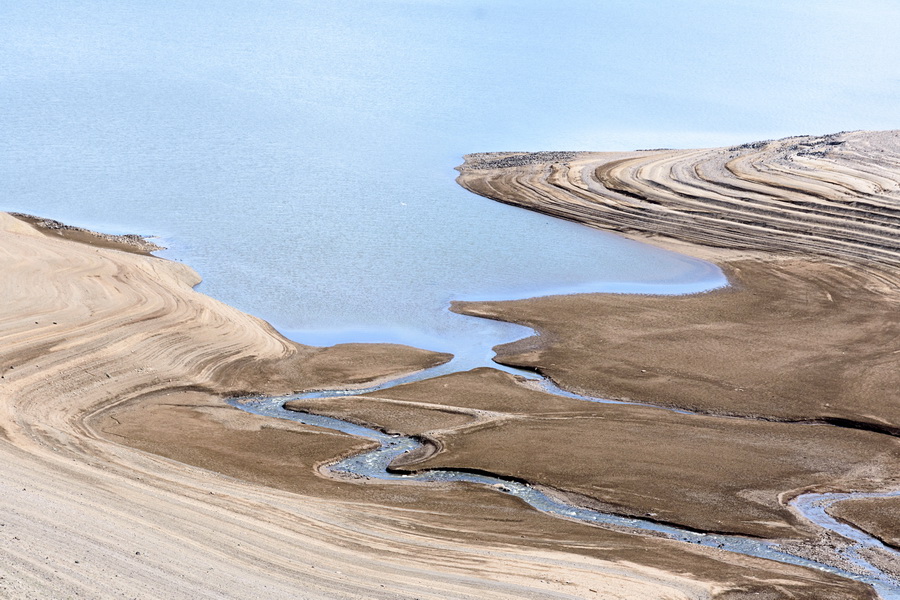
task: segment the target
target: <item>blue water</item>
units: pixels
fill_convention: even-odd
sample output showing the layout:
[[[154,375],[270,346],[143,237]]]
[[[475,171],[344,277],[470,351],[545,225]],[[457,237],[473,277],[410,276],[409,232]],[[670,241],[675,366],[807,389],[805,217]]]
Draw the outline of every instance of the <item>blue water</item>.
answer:
[[[172,250],[165,255],[190,263],[206,279],[201,290],[268,320],[302,341],[395,340],[451,351],[469,338],[515,338],[503,325],[456,319],[444,309],[456,297],[513,297],[561,290],[658,288],[674,282],[695,290],[723,282],[709,265],[475,197],[454,185],[454,167],[466,152],[495,150],[596,149],[727,144],[780,135],[894,125],[898,58],[889,4],[874,12],[825,1],[809,12],[798,3],[632,2],[541,2],[522,0],[217,1],[33,0],[0,3],[0,206],[108,231],[159,235]],[[860,79],[872,71],[883,75],[862,85]]]

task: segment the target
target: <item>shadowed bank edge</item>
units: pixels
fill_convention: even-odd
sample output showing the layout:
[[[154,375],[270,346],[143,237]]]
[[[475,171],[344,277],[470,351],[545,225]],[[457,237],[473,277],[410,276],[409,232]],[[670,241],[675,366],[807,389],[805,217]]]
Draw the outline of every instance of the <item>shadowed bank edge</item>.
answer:
[[[803,568],[775,564],[653,538],[622,534],[538,515],[512,499],[464,486],[359,485],[320,477],[317,467],[370,446],[368,442],[291,423],[275,423],[229,408],[219,398],[246,393],[281,393],[322,387],[346,387],[438,364],[449,357],[395,345],[345,345],[320,350],[285,341],[266,324],[191,290],[199,279],[187,266],[138,255],[47,237],[25,223],[3,215],[0,247],[5,265],[2,315],[3,545],[5,594],[56,597],[76,593],[154,597],[244,597],[262,591],[274,597],[724,597],[864,598],[872,594],[866,586]],[[862,195],[859,181],[835,167],[837,183],[817,179],[811,218],[828,221],[825,241],[801,239],[802,250],[785,258],[765,249],[735,245],[741,252],[717,250],[736,262],[723,265],[738,285],[734,289],[686,298],[616,297],[606,295],[498,303],[466,303],[458,311],[527,323],[542,337],[501,348],[501,360],[542,371],[569,388],[708,411],[710,422],[676,423],[636,414],[580,409],[530,395],[514,379],[482,371],[392,389],[390,398],[369,399],[365,419],[379,425],[405,419],[408,433],[436,430],[445,450],[427,459],[513,476],[530,467],[530,479],[627,512],[667,511],[666,520],[702,524],[710,503],[725,500],[717,528],[771,536],[774,531],[812,537],[783,504],[800,487],[888,486],[896,481],[896,439],[872,428],[895,426],[889,409],[892,363],[875,340],[868,347],[863,334],[846,351],[859,353],[858,360],[836,360],[854,327],[888,317],[894,286],[886,166],[874,174],[882,191],[865,191],[872,223],[854,213],[854,241],[838,244],[839,214],[820,188]],[[728,341],[750,335],[771,295],[783,295],[780,318],[758,337],[797,320],[843,324],[827,352],[816,354],[818,334],[788,330],[789,347],[759,353],[779,368],[798,371],[797,389],[763,377],[767,362],[728,366]],[[528,158],[537,186],[551,186],[533,193],[530,183],[496,191],[497,198],[555,214],[569,211],[569,197],[614,195],[623,212],[644,192],[591,174],[576,195],[568,192],[560,173],[577,172],[568,166]],[[570,471],[567,448],[535,453],[525,435],[557,443],[568,423],[612,421],[620,451],[606,446],[602,486],[580,470],[597,456],[577,460]],[[666,494],[639,481],[672,469],[652,456],[635,461],[648,447],[643,426],[657,427],[674,460],[703,456],[683,428],[729,441],[718,449],[723,456],[713,476],[691,485],[702,469],[668,476]],[[786,489],[740,488],[733,477],[748,468],[746,452],[772,449],[764,462]],[[491,409],[508,417],[467,429],[446,427],[434,411],[458,420],[461,406]],[[797,424],[790,421],[821,421],[829,436],[805,435],[805,454],[788,453]],[[844,383],[816,406],[811,396],[817,371],[802,368],[811,361],[821,371]],[[499,187],[493,168],[463,171],[460,182],[486,196],[475,180]],[[663,321],[670,340],[652,340],[658,322],[609,349],[648,314]],[[696,348],[707,348],[709,340],[697,340],[697,329],[712,336],[719,362],[710,376]],[[632,166],[636,181],[658,190],[647,174],[674,172],[674,168]],[[673,496],[695,496],[709,480],[722,477],[708,497],[667,507]],[[683,238],[710,245],[710,224]],[[647,193],[647,203],[663,214],[680,212]],[[826,153],[847,146],[830,139],[808,146]],[[681,340],[691,343],[692,362],[678,364]],[[771,271],[779,274],[761,291],[748,288]],[[865,372],[847,383],[841,377],[855,363]],[[731,518],[729,509],[753,508],[751,519]],[[763,392],[753,406],[736,389]],[[726,316],[708,314],[709,306],[730,305]],[[729,221],[722,227],[731,241],[738,226]],[[740,227],[765,229],[761,216]],[[663,304],[685,303],[668,318]],[[874,259],[858,256],[865,247],[878,248]],[[720,415],[740,415],[733,430]],[[756,297],[750,308],[731,298]],[[792,429],[742,431],[759,425]],[[869,430],[834,425],[839,422],[867,425]],[[687,194],[666,191],[666,203]],[[795,288],[814,301],[798,303]],[[721,449],[736,439],[740,452]],[[532,468],[515,455],[537,458]],[[801,316],[789,312],[796,304],[807,310]],[[617,228],[634,235],[635,223]]]

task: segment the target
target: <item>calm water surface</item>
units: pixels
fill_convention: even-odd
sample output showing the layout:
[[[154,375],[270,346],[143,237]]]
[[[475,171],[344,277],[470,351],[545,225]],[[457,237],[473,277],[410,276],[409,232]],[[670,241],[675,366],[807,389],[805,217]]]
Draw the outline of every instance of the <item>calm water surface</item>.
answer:
[[[495,150],[595,149],[726,144],[813,128],[885,127],[898,79],[880,78],[864,120],[847,121],[847,106],[861,103],[857,87],[832,82],[829,102],[820,101],[821,77],[841,69],[858,78],[860,64],[898,64],[886,18],[859,22],[859,14],[826,2],[815,17],[784,6],[691,9],[683,2],[661,9],[655,3],[402,0],[311,2],[299,0],[135,3],[122,0],[34,1],[0,3],[0,209],[29,212],[107,231],[160,235],[171,250],[165,255],[189,263],[205,278],[202,291],[269,320],[301,341],[323,343],[352,340],[399,341],[450,351],[471,339],[515,338],[513,328],[447,314],[446,303],[456,297],[509,297],[589,289],[690,291],[722,284],[721,274],[710,265],[475,197],[455,185],[453,168],[465,152]],[[741,44],[754,40],[753,26],[795,49],[793,66],[721,70]],[[889,48],[854,60],[798,37],[791,27],[812,22],[824,27],[840,23],[848,36],[865,36],[866,48]],[[772,88],[769,105],[754,104],[762,81]],[[820,67],[823,55],[841,56],[841,66]],[[807,97],[801,108],[772,111],[771,106],[791,106]]]

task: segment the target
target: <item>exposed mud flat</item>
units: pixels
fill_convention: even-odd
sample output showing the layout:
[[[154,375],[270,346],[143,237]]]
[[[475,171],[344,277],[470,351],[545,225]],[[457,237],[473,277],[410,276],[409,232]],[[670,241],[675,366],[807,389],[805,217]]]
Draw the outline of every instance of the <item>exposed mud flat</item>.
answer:
[[[615,399],[625,399],[719,415],[824,424],[870,430],[895,436],[900,430],[900,371],[895,347],[900,331],[900,314],[897,310],[898,295],[888,273],[878,268],[793,258],[781,260],[733,260],[724,265],[733,286],[703,294],[675,297],[614,295],[559,296],[504,303],[456,303],[453,309],[471,315],[514,320],[537,329],[541,335],[496,348],[499,362],[539,370],[567,388]]]
[[[511,375],[485,368],[401,386],[357,398],[289,402],[290,409],[376,424],[389,430],[425,434],[440,451],[412,464],[404,463],[404,469],[440,468],[471,469],[538,483],[570,493],[577,504],[601,506],[612,512],[677,524],[695,530],[777,538],[795,538],[815,535],[815,529],[798,518],[783,502],[782,493],[826,484],[853,489],[868,487],[892,474],[900,457],[900,446],[889,436],[859,430],[827,426],[806,426],[758,420],[691,415],[643,406],[599,404],[555,396],[523,386]]]
[[[787,500],[804,490],[892,490],[900,486],[896,460],[900,367],[896,346],[900,233],[900,132],[890,131],[796,137],[729,148],[689,151],[668,150],[625,153],[498,153],[467,156],[458,180],[465,187],[488,198],[610,230],[715,261],[728,275],[733,287],[704,294],[672,298],[646,296],[576,295],[507,302],[456,302],[452,310],[471,315],[516,322],[535,328],[540,335],[497,348],[499,363],[540,371],[566,390],[732,418],[728,443],[715,445],[706,460],[745,463],[731,472],[744,500],[765,498],[785,508]],[[787,464],[810,466],[829,452],[801,441],[815,428],[870,431],[870,441],[883,446],[858,463],[840,450],[833,455],[833,466],[843,464],[854,483],[842,476],[827,475],[821,483],[796,487],[779,484],[768,490],[751,482],[760,463],[752,452],[739,459],[740,448],[754,438],[742,429],[750,422],[784,422],[786,441],[768,446]],[[843,519],[887,541],[895,539],[898,523],[895,498],[842,503],[832,509]],[[693,509],[710,516],[727,505],[703,496],[708,488],[694,487],[696,460],[682,462],[683,479],[670,482],[671,506],[690,498],[677,520],[683,523]],[[703,433],[649,436],[641,454],[677,456],[708,435],[701,415],[689,418]],[[616,474],[626,472],[627,445],[617,438],[609,452],[622,451]],[[493,450],[488,461],[508,467],[516,454]],[[641,511],[648,499],[637,494],[624,507]],[[598,489],[587,496],[607,500],[620,490]],[[453,444],[472,461],[463,434]],[[541,474],[548,484],[566,476],[554,471]],[[851,442],[866,455],[866,440]],[[787,449],[795,435],[797,454]],[[672,419],[659,417],[654,426]],[[442,460],[455,461],[452,451]]]

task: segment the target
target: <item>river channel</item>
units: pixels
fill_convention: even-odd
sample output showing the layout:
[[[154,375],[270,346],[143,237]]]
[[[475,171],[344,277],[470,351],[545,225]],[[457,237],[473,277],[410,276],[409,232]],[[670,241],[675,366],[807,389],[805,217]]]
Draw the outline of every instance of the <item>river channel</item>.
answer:
[[[580,521],[591,525],[629,531],[636,534],[655,535],[678,541],[820,570],[865,583],[873,587],[883,600],[900,600],[900,581],[877,566],[869,557],[872,550],[900,565],[900,553],[860,530],[838,521],[825,510],[834,503],[850,499],[900,496],[900,490],[882,493],[810,493],[799,496],[790,503],[801,515],[827,532],[839,535],[831,558],[805,557],[776,542],[738,536],[698,532],[663,523],[602,512],[564,502],[531,483],[498,476],[471,473],[450,469],[430,469],[414,472],[393,470],[390,465],[402,455],[416,450],[423,444],[414,437],[388,433],[335,418],[285,409],[283,404],[292,400],[347,397],[380,391],[405,384],[484,366],[489,351],[472,347],[465,354],[432,369],[401,377],[364,389],[318,391],[279,397],[238,398],[228,401],[233,406],[251,413],[333,430],[378,442],[377,449],[351,456],[330,465],[324,470],[331,476],[341,478],[358,478],[415,484],[465,483],[490,487],[501,493],[517,497],[535,509],[559,518]],[[535,381],[547,393],[596,403],[621,403],[565,391],[543,376],[493,363],[489,365]],[[532,334],[532,330],[517,325],[519,330]],[[655,406],[658,410],[673,410]]]

